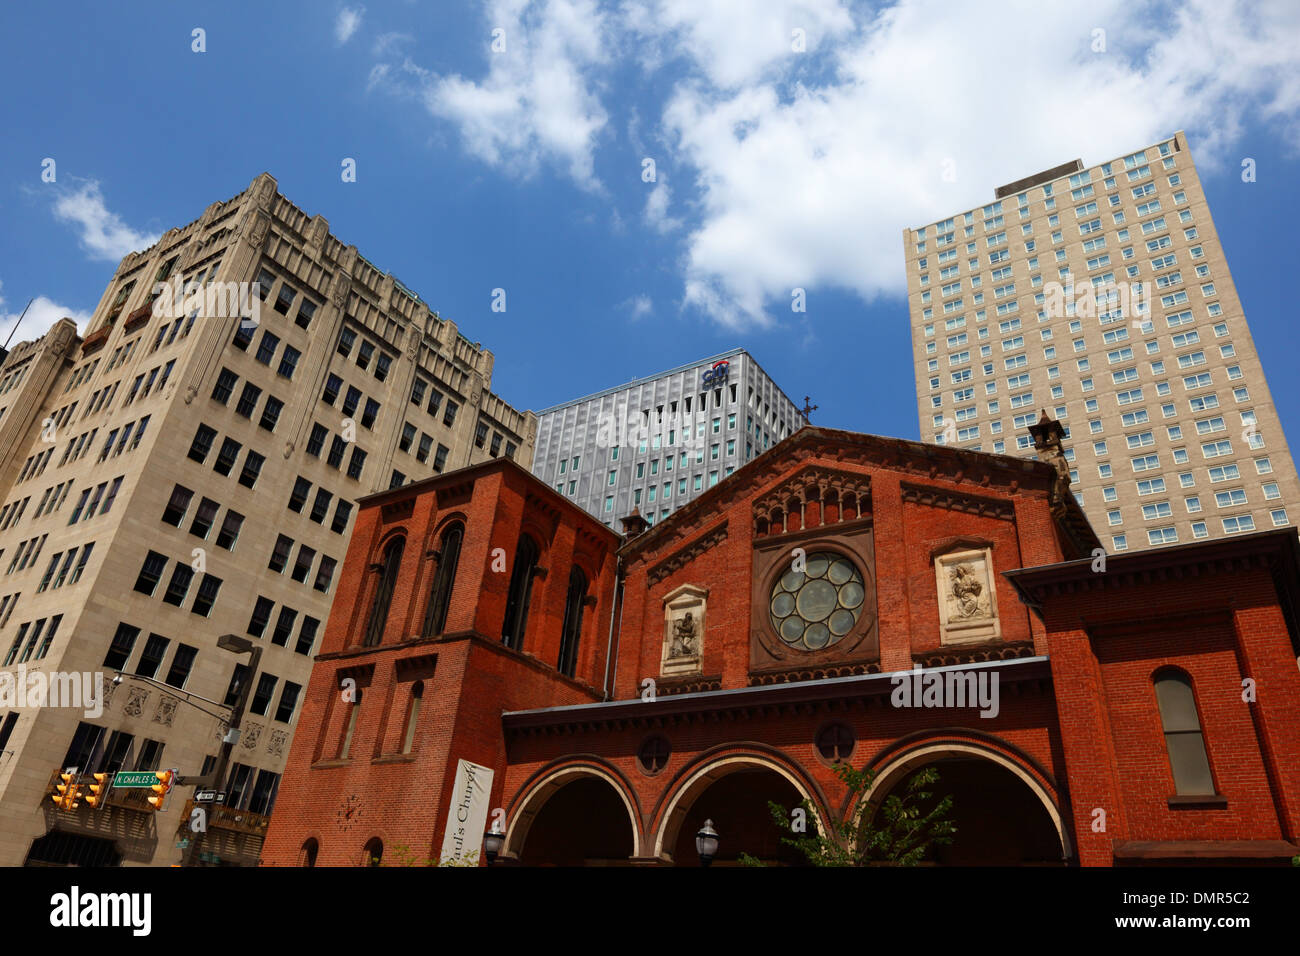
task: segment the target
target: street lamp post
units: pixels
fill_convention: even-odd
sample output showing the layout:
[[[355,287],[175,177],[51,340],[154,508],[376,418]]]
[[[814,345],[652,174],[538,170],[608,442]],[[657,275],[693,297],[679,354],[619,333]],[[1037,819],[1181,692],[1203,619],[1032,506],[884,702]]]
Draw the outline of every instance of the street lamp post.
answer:
[[[237,635],[227,634],[221,636],[216,643],[219,648],[238,654],[250,654],[249,669],[247,677],[237,690],[236,700],[233,706],[217,763],[212,774],[199,780],[199,786],[207,786],[211,780],[213,786],[219,789],[224,781],[232,750],[239,737],[239,728],[247,701],[249,688],[256,678],[262,652],[262,648],[247,639]],[[201,839],[207,827],[202,831],[193,834],[182,866],[193,866],[198,858]]]
[[[703,867],[708,867],[715,857],[718,847],[718,833],[713,829],[712,819],[707,819],[696,835],[696,847]]]

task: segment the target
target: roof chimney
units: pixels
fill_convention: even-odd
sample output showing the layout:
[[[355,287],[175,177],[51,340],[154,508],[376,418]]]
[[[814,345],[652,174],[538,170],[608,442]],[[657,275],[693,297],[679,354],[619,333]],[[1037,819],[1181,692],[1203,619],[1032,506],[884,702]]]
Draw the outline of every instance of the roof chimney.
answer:
[[[626,517],[621,520],[625,537],[629,540],[641,534],[649,527],[649,522],[639,513],[639,507],[634,507],[632,512]]]

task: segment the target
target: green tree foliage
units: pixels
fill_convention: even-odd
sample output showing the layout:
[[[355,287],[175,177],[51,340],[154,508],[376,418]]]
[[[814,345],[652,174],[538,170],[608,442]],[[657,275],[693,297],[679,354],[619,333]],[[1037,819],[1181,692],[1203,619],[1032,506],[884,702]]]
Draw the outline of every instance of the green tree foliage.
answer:
[[[433,866],[464,867],[474,867],[478,865],[478,857],[477,852],[466,853],[461,861],[454,861],[449,858],[442,862],[438,862],[428,857],[420,857],[408,846],[401,844],[395,844],[389,848],[380,865],[388,867]]]
[[[768,803],[775,824],[786,834],[780,841],[799,850],[812,866],[918,865],[932,846],[952,843],[957,827],[948,817],[954,802],[949,794],[927,809],[935,792],[931,789],[939,780],[939,773],[931,766],[919,771],[887,797],[871,817],[864,796],[870,791],[876,773],[870,769],[858,770],[846,763],[838,763],[833,770],[848,789],[853,808],[845,819],[831,821],[826,832],[818,831],[815,824],[816,811],[809,800],[801,801],[802,820],[796,822],[795,814],[775,802]],[[764,865],[752,856],[742,853],[741,862],[747,865]]]

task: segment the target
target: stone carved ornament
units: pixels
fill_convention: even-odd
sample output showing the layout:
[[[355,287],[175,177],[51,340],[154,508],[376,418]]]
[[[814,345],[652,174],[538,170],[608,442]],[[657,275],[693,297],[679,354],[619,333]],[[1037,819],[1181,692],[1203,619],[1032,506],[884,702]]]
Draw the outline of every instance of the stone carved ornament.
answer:
[[[939,603],[942,643],[961,643],[1000,638],[1001,631],[994,585],[992,556],[989,548],[940,555],[935,560],[936,581]]]
[[[971,621],[991,617],[988,598],[975,567],[971,562],[952,565],[948,570],[949,584],[948,602],[949,600],[948,617],[949,621]]]
[[[692,657],[697,653],[696,636],[696,627],[692,612],[688,611],[684,616],[676,621],[673,628],[673,638],[670,653],[670,659],[688,657]]]

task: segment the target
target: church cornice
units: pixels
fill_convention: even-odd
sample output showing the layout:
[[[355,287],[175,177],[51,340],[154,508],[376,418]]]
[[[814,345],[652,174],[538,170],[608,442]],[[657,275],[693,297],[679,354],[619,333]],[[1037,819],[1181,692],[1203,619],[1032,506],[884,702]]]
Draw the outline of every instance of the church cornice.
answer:
[[[902,499],[906,502],[1014,521],[1015,514],[1014,505],[1010,500],[982,496],[959,490],[903,482],[901,486]]]
[[[655,585],[694,560],[701,554],[725,540],[728,535],[728,521],[724,520],[650,569],[647,576],[649,585]]]

